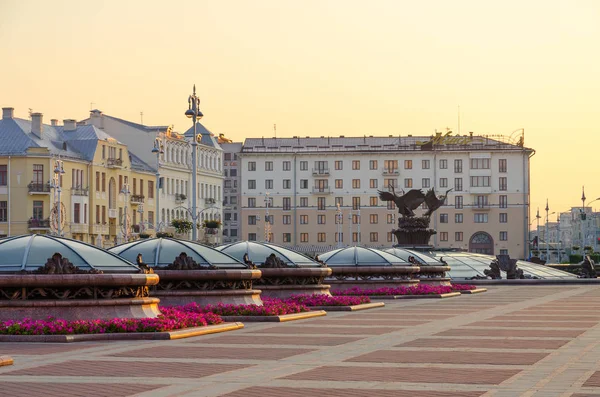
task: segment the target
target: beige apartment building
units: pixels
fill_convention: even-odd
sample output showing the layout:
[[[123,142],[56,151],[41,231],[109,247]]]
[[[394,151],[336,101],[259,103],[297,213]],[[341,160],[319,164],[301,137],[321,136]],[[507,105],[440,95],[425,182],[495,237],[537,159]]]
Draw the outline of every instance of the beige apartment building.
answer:
[[[154,196],[153,173],[150,167],[129,152],[126,146],[93,125],[78,125],[75,120],[68,119],[60,126],[57,120],[52,120],[50,125],[44,124],[42,113],[32,113],[29,119],[15,118],[13,108],[4,108],[0,124],[0,216],[0,235],[6,236],[30,233],[57,233],[59,219],[57,214],[58,192],[60,186],[62,235],[90,243],[110,246],[122,238],[125,232],[125,213],[127,216],[128,233],[135,234],[139,229],[135,226],[143,222],[143,215],[138,210],[146,197],[147,204],[152,205]],[[146,216],[151,221],[155,213],[149,211]],[[121,193],[127,185],[129,193]],[[56,173],[57,163],[61,172]]]
[[[306,251],[321,252],[340,246],[358,244],[375,247],[389,247],[396,243],[391,230],[397,227],[398,213],[391,202],[382,202],[376,191],[394,188],[398,194],[415,188],[425,191],[433,187],[439,196],[450,190],[445,204],[432,215],[430,226],[439,232],[430,239],[430,244],[436,248],[452,248],[491,254],[509,253],[512,257],[524,258],[528,256],[529,197],[529,162],[534,150],[524,147],[522,134],[515,142],[503,137],[441,135],[414,137],[360,137],[282,138],[246,139],[240,153],[240,233],[242,239],[268,241]],[[417,209],[417,216],[423,213],[424,209]]]

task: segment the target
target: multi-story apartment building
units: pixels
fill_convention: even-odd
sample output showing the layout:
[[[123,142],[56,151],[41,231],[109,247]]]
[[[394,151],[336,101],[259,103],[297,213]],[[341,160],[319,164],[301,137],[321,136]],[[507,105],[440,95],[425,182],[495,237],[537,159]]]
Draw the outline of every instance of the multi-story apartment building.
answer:
[[[155,176],[148,184],[155,189],[158,177],[159,211],[158,218],[147,216],[147,222],[152,229],[156,225],[167,230],[173,219],[191,219],[192,198],[191,194],[192,174],[191,167],[192,141],[194,134],[193,126],[183,134],[176,133],[170,126],[147,126],[104,114],[98,110],[92,110],[89,118],[83,122],[92,125],[129,146],[130,151],[144,163],[148,164]],[[222,218],[222,209],[220,203],[222,199],[223,173],[223,152],[215,136],[198,121],[196,125],[197,143],[197,196],[198,222]],[[156,210],[156,202],[151,205],[146,205],[145,210],[152,215]],[[152,151],[155,147],[159,148],[160,152]]]
[[[126,214],[135,223],[140,202],[135,187],[131,195],[120,194],[124,185],[138,186],[143,196],[143,181],[152,178],[152,170],[142,161],[128,152],[128,147],[92,125],[79,125],[72,119],[64,120],[64,126],[59,126],[57,120],[52,120],[51,126],[42,123],[42,113],[31,113],[31,120],[15,118],[13,108],[3,108],[3,116],[0,122],[0,210],[0,234],[7,235],[56,232],[56,221],[49,216],[58,201],[58,187],[52,188],[50,182],[55,177],[56,160],[62,161],[64,173],[60,173],[59,184],[61,188],[61,209],[64,226],[62,231],[65,236],[96,244],[112,245],[123,235],[122,224]]]
[[[376,191],[394,186],[397,193],[414,189],[428,190],[433,187],[438,195],[448,192],[446,204],[433,214],[430,226],[439,232],[429,241],[435,248],[455,248],[491,254],[507,253],[514,257],[525,258],[528,254],[529,197],[529,159],[534,151],[523,146],[523,139],[512,143],[481,136],[457,136],[438,134],[432,137],[392,137],[286,138],[246,139],[241,152],[241,239],[256,240],[268,239],[273,242],[316,252],[327,250],[338,245],[360,244],[370,246],[390,246],[395,244],[392,229],[397,227],[398,213],[391,202],[381,202]]]
[[[221,142],[224,154],[224,191],[223,204],[224,208],[223,233],[223,243],[238,242],[242,237],[240,232],[241,196],[241,173],[239,153],[242,151],[242,143],[238,142]]]

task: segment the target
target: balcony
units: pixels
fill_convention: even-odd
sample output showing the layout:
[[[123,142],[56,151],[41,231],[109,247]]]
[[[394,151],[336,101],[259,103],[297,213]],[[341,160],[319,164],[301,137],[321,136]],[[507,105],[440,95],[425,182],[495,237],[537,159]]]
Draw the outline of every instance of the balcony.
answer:
[[[185,202],[187,200],[187,196],[184,194],[176,194],[175,197],[175,201],[177,204],[181,204]]]
[[[216,200],[213,198],[205,198],[204,201],[205,199],[205,204],[208,205],[212,205],[216,204]]]
[[[71,190],[71,195],[76,196],[88,196],[89,194],[89,188],[76,187],[72,187]]]
[[[49,230],[50,228],[50,222],[49,218],[45,219],[38,219],[32,218],[28,220],[28,229],[31,230]]]
[[[313,168],[312,170],[312,174],[315,175],[324,175],[329,176],[330,174],[329,169],[327,168]]]
[[[382,174],[385,175],[399,175],[399,169],[385,169],[385,167],[382,171]]]
[[[312,194],[331,194],[331,190],[330,187],[313,187],[312,190]]]
[[[50,184],[49,182],[45,183],[37,183],[31,182],[28,186],[28,191],[30,195],[37,194],[50,194]]]
[[[89,232],[89,226],[88,224],[78,223],[72,223],[70,229],[72,234],[88,234]]]
[[[108,168],[121,168],[123,163],[122,159],[112,158],[108,158],[106,164]]]
[[[145,196],[143,195],[132,194],[130,200],[132,204],[143,204],[144,202]]]
[[[108,209],[108,215],[109,219],[116,219],[118,215],[118,210],[116,209]]]

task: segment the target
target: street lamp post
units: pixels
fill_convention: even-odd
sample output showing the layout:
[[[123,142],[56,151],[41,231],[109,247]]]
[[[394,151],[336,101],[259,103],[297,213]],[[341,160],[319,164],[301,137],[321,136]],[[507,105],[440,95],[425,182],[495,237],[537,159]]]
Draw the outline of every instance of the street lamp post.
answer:
[[[57,235],[62,237],[62,218],[61,209],[62,211],[61,194],[62,190],[60,181],[63,174],[65,174],[63,161],[56,159],[54,173],[54,177],[52,182],[51,187],[55,188],[57,193],[56,211],[57,217]]]
[[[562,243],[560,228],[560,213],[561,212],[557,213],[557,238],[558,254],[558,258],[557,260],[559,264],[561,263],[561,259]]]
[[[156,232],[160,232],[160,216],[159,197],[160,189],[159,191],[160,177],[159,167],[160,165],[160,155],[164,153],[163,145],[158,137],[154,140],[154,146],[151,152],[156,154],[156,181],[155,180],[156,186],[156,214],[155,216]]]
[[[540,237],[539,221],[541,217],[540,217],[539,213],[539,209],[538,207],[536,215],[537,227],[536,237],[537,241],[537,246],[534,248],[538,251],[539,251]]]
[[[265,192],[265,203],[266,209],[264,227],[264,241],[268,243],[270,243],[271,231],[271,224],[269,214],[269,206],[270,202],[269,197],[269,192]]]
[[[349,225],[349,238],[348,240],[349,244],[348,244],[350,247],[350,243],[353,242],[353,236],[352,229],[353,231],[352,224],[353,220],[352,215],[352,211],[350,211],[348,215]]]
[[[127,242],[129,241],[129,235],[128,214],[128,198],[130,194],[129,185],[128,183],[125,183],[122,188],[120,192],[122,194],[125,196],[124,214],[123,225],[123,237],[126,243]]]
[[[143,224],[143,215],[144,211],[143,204],[140,204],[139,203],[137,212],[140,214],[140,218],[138,228],[139,226],[139,232],[142,232]]]
[[[196,128],[197,120],[201,119],[203,115],[199,108],[200,100],[196,94],[196,88],[194,83],[193,90],[193,94],[188,97],[188,105],[189,107],[185,114],[188,118],[192,119],[194,135],[191,143],[192,149],[192,221],[193,225],[192,230],[192,240],[197,242],[197,221],[198,217],[197,210],[197,135]]]

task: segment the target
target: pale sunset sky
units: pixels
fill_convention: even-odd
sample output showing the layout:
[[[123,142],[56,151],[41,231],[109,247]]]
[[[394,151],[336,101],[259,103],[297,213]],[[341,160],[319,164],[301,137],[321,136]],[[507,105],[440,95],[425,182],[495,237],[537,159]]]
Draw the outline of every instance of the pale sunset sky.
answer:
[[[459,107],[461,133],[510,135],[515,129],[525,129],[525,145],[537,151],[531,160],[532,220],[538,206],[542,211],[548,197],[551,212],[568,210],[572,206],[580,206],[581,188],[585,185],[588,202],[600,196],[599,150],[600,146],[600,0],[532,1],[443,0],[437,1],[374,0],[164,1],[66,1],[0,0],[0,74],[0,107],[14,107],[16,117],[28,118],[28,109],[44,113],[44,119],[86,118],[91,106],[113,116],[139,122],[142,110],[144,124],[173,125],[183,133],[191,124],[184,114],[194,82],[197,86],[206,128],[236,140],[273,135],[274,123],[279,137],[303,136],[426,135],[449,128],[457,132]],[[600,199],[591,206],[600,209]]]

